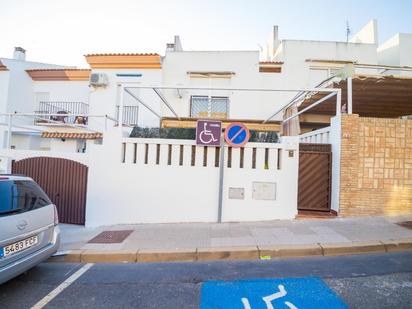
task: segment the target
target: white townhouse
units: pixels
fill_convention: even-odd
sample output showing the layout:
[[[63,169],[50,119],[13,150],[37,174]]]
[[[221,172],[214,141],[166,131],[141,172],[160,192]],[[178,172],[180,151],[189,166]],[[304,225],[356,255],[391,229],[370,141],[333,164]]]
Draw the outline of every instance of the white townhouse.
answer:
[[[37,180],[58,207],[61,222],[93,226],[118,223],[209,222],[292,219],[308,210],[325,215],[361,215],[410,212],[411,173],[404,170],[410,168],[410,146],[405,141],[410,135],[411,120],[398,119],[412,114],[410,76],[399,76],[411,72],[412,34],[398,34],[379,46],[376,21],[371,21],[347,42],[335,42],[280,39],[277,26],[273,28],[265,51],[189,51],[184,49],[178,36],[167,47],[164,56],[155,53],[91,54],[84,55],[89,67],[84,69],[28,62],[24,58],[24,49],[16,48],[15,60],[0,58],[0,97],[1,131],[0,170],[26,174]],[[197,119],[219,119],[224,127],[233,122],[243,122],[250,130],[279,132],[283,135],[278,143],[249,142],[241,148],[227,146],[198,146],[192,139],[128,138],[133,127],[195,128]],[[369,136],[376,126],[376,135],[384,133],[386,138]],[[375,199],[376,209],[369,207],[370,199]],[[285,120],[293,116],[295,124]]]
[[[90,68],[83,69],[30,62],[25,60],[25,51],[17,47],[14,59],[0,58],[0,112],[5,113],[15,112],[33,114],[33,117],[16,115],[12,117],[12,138],[8,146],[17,149],[37,149],[76,152],[85,152],[87,142],[100,143],[103,131],[114,126],[119,116],[119,101],[123,102],[123,121],[127,135],[133,126],[148,127],[194,127],[197,118],[211,118],[223,120],[225,126],[229,122],[240,120],[248,124],[251,129],[261,131],[280,131],[281,114],[271,115],[296,96],[297,92],[257,91],[252,89],[286,89],[313,88],[323,81],[340,73],[347,64],[411,66],[412,34],[398,34],[379,46],[377,22],[373,19],[347,42],[339,42],[281,39],[278,34],[278,27],[274,26],[264,51],[186,51],[177,35],[173,43],[167,44],[165,55],[132,53],[128,54],[90,54],[85,56]],[[313,114],[309,112],[300,117],[301,133],[329,125],[331,115]],[[7,116],[2,115],[2,146],[7,146]],[[64,114],[80,115],[68,117]]]

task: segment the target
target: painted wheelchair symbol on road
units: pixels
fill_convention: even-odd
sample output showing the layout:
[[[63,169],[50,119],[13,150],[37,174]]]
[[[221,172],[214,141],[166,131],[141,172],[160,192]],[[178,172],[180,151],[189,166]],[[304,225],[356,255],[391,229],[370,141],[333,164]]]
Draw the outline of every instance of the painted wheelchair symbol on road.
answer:
[[[250,132],[248,128],[243,124],[238,122],[234,122],[236,123],[231,123],[225,130],[225,132],[224,137],[227,144],[233,147],[241,147],[245,145],[248,141],[250,138]]]
[[[304,278],[264,279],[248,280],[226,281],[208,281],[203,284],[201,290],[201,309],[279,309],[313,309],[323,308],[348,309],[346,305],[321,279],[313,277],[307,277]]]
[[[286,296],[287,293],[283,285],[278,285],[279,292],[274,293],[270,295],[263,297],[262,298],[265,303],[267,307],[267,309],[274,309],[273,304],[272,306],[272,301],[278,298],[282,298],[282,297]],[[248,299],[247,298],[243,298],[241,299],[245,309],[251,309],[251,307]],[[295,305],[287,301],[283,302],[288,308],[293,309],[298,309]]]

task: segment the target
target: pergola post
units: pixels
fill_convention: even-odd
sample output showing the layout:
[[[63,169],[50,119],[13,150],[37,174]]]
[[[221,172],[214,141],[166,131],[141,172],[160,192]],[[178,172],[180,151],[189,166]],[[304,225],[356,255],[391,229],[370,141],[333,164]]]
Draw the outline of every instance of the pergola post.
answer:
[[[123,99],[124,101],[124,86],[121,84],[119,84],[119,92],[120,90],[119,97],[119,104],[118,121],[118,127],[121,131],[122,130],[123,124],[123,110],[124,104]]]
[[[336,94],[336,116],[337,116],[341,115],[341,111],[342,107],[341,102],[341,89],[338,89],[338,90]]]
[[[347,112],[348,114],[352,114],[352,77],[348,77],[347,80]]]

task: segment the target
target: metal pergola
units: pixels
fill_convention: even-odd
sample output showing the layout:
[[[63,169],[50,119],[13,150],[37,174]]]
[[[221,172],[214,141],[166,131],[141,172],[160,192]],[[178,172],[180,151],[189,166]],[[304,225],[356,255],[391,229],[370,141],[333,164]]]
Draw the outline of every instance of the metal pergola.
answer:
[[[237,88],[215,87],[192,87],[184,86],[162,85],[157,86],[141,85],[134,83],[118,83],[118,87],[120,88],[120,93],[118,105],[119,107],[119,127],[123,126],[123,109],[124,105],[123,100],[123,95],[125,91],[138,102],[148,109],[153,114],[160,119],[162,117],[151,108],[147,103],[130,91],[132,89],[150,89],[154,91],[160,99],[163,104],[173,113],[176,119],[180,120],[181,118],[173,108],[162,92],[162,90],[195,90],[218,91],[234,91],[257,92],[285,92],[298,93],[298,96],[309,93],[322,91],[328,93],[327,98],[320,99],[304,110],[283,120],[283,123],[289,121],[289,120],[298,116],[302,113],[320,104],[326,100],[335,96],[336,96],[336,115],[340,114],[341,110],[341,89],[323,87],[321,88],[284,88],[286,89],[278,88]],[[268,122],[281,112],[295,103],[295,99],[283,105],[279,108],[265,120],[262,123]]]

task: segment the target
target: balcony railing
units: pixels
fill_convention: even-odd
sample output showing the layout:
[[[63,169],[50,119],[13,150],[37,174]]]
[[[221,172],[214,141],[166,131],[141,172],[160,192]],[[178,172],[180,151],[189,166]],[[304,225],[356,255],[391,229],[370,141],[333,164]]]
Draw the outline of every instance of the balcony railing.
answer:
[[[75,124],[80,124],[87,125],[87,117],[75,116],[65,116],[66,114],[77,115],[87,115],[89,111],[89,104],[82,102],[76,102],[54,101],[40,101],[38,110],[34,113],[38,114],[38,118],[35,120],[35,124],[53,123],[56,121],[64,123]],[[61,114],[61,116],[47,116],[41,114]]]
[[[137,126],[138,122],[138,106],[123,106],[123,124],[129,125],[132,126]],[[118,121],[119,117],[119,106],[116,106],[116,113],[115,117]]]

